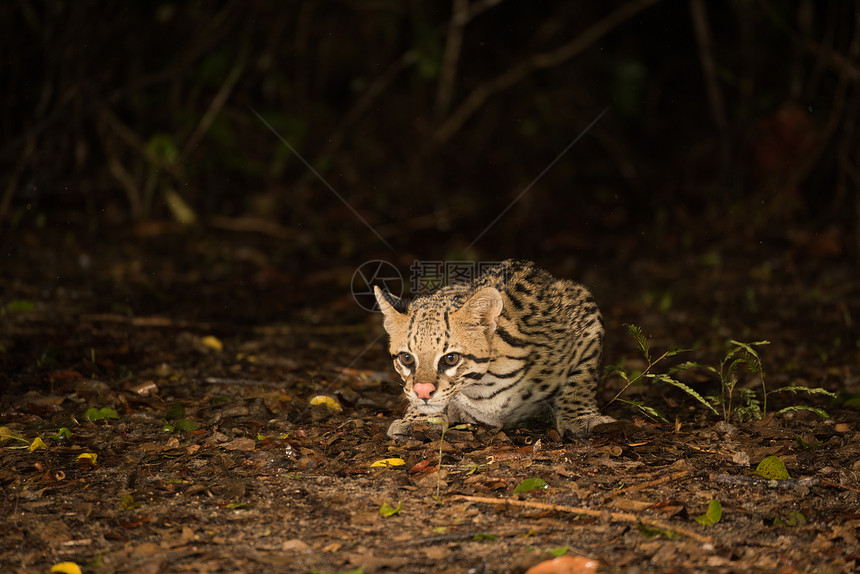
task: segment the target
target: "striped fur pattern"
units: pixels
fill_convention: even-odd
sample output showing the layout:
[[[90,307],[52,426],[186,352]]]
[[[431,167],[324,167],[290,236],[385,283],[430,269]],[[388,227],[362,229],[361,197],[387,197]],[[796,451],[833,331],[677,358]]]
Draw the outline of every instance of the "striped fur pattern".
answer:
[[[472,284],[453,284],[407,303],[376,287],[376,299],[384,317],[384,326],[389,335],[391,358],[404,383],[404,391],[410,403],[403,419],[396,420],[388,430],[389,437],[406,438],[413,423],[424,416],[444,416],[450,422],[481,423],[495,427],[513,424],[551,407],[560,435],[585,435],[593,426],[614,420],[598,413],[595,396],[604,333],[602,317],[588,289],[571,281],[557,279],[531,262],[508,260],[488,270]]]

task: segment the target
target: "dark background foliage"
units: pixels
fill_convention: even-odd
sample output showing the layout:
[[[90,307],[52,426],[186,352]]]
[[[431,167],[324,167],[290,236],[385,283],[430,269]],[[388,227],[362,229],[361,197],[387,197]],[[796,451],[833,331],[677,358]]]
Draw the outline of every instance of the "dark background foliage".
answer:
[[[539,258],[557,252],[609,253],[625,248],[622,236],[646,237],[646,244],[672,248],[732,240],[777,241],[822,257],[857,253],[857,92],[860,9],[853,3],[739,1],[718,3],[639,0],[628,2],[398,1],[265,1],[116,3],[19,0],[1,5],[3,69],[0,223],[8,235],[32,225],[72,226],[108,234],[133,222],[170,219],[217,227],[249,227],[305,245],[311,262],[389,251],[370,226],[407,262],[413,258],[522,256]],[[533,182],[605,108],[607,113],[532,186]],[[513,206],[473,244],[474,240],[513,202]]]

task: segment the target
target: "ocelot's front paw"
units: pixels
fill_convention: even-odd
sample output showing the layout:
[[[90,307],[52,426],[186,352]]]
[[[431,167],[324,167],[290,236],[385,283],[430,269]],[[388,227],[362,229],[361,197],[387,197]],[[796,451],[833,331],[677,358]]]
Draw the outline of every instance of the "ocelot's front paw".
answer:
[[[396,419],[389,427],[387,433],[389,437],[398,441],[407,441],[411,436],[412,425],[414,421],[408,421],[404,419]]]
[[[584,436],[590,433],[594,427],[603,424],[617,422],[611,417],[595,413],[572,418],[564,419],[558,421],[558,430],[562,437],[566,435],[575,436]]]

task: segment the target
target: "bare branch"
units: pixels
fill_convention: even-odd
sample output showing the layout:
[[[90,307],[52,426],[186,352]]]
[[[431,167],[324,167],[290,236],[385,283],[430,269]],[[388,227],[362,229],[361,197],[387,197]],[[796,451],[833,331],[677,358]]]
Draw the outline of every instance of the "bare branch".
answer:
[[[449,109],[456,77],[466,22],[469,18],[469,0],[453,0],[452,13],[448,28],[447,39],[443,55],[436,95],[435,108],[435,113],[438,118],[444,118],[447,114]]]
[[[550,52],[536,54],[530,58],[493,79],[475,88],[469,95],[437,130],[434,136],[436,143],[446,143],[482,105],[491,97],[515,85],[526,78],[535,70],[554,67],[566,62],[584,51],[620,25],[651,5],[656,4],[660,0],[635,0],[620,7],[584,31],[573,40],[557,49]]]
[[[706,9],[703,0],[690,0],[690,8],[705,84],[712,115],[715,124],[720,133],[725,130],[727,123],[724,103],[717,79],[713,53],[712,44]]]

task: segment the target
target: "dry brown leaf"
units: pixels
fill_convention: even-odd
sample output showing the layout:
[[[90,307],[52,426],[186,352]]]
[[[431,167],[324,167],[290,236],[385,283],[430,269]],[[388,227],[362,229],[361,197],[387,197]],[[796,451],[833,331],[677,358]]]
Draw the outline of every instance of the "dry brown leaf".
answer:
[[[303,552],[310,548],[306,543],[299,539],[289,539],[291,540],[284,541],[282,545],[282,550],[286,551],[290,551]]]
[[[599,562],[589,558],[581,556],[572,556],[564,555],[553,559],[542,562],[528,569],[525,574],[588,574],[597,572]]]
[[[217,445],[227,450],[234,451],[250,451],[255,449],[255,440],[251,438],[242,437]]]

